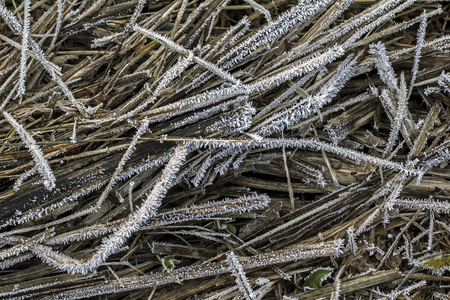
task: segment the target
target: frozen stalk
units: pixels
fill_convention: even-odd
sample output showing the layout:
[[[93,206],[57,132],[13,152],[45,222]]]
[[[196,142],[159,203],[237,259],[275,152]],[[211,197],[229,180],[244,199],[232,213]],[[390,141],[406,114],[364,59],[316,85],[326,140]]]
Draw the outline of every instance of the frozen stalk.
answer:
[[[185,48],[171,40],[153,31],[149,30],[143,28],[138,26],[134,26],[134,29],[144,35],[160,43],[174,51],[184,55],[188,56],[192,55],[192,51]],[[193,60],[200,65],[219,76],[225,80],[230,82],[236,85],[241,85],[241,82],[228,72],[211,63],[204,60],[197,56],[193,56]]]
[[[34,245],[38,243],[44,242],[46,240],[50,237],[54,235],[54,230],[53,228],[49,230],[42,233],[40,233],[30,238],[22,240],[23,241],[19,240],[14,239],[14,241],[18,243],[17,244],[7,249],[0,252],[0,258],[1,260],[5,260],[5,259],[13,256],[17,256],[19,254],[29,250]],[[13,238],[7,238],[7,240],[11,240]]]
[[[378,298],[380,300],[385,300],[396,299],[401,296],[405,296],[409,296],[412,291],[419,288],[426,286],[427,286],[427,281],[423,280],[410,286],[400,290],[396,289],[395,289],[388,294],[383,294],[384,297]],[[407,297],[408,300],[408,298],[410,299],[411,298]]]
[[[226,260],[219,262],[214,262],[175,269],[171,273],[163,272],[154,273],[147,275],[126,277],[121,279],[122,285],[116,280],[91,285],[87,287],[76,288],[71,290],[65,291],[46,299],[62,298],[67,299],[77,299],[95,296],[155,287],[173,283],[180,283],[184,281],[189,280],[228,273],[232,271]],[[332,240],[332,241],[313,244],[300,244],[288,249],[279,250],[247,257],[239,257],[237,259],[243,270],[273,265],[281,263],[310,259],[320,257],[327,257],[331,255],[338,255],[342,250],[343,240]]]
[[[442,87],[446,93],[450,93],[450,73],[446,73],[445,71],[442,71],[441,75],[438,78],[438,82],[437,80],[438,85]]]
[[[18,191],[25,180],[32,176],[36,174],[37,170],[36,166],[34,166],[34,167],[26,171],[17,178],[14,184],[13,189],[14,191]]]
[[[408,98],[406,84],[404,76],[404,73],[401,73],[400,80],[399,99],[397,107],[396,113],[388,139],[388,143],[386,147],[385,154],[390,153],[398,137],[401,127],[402,123],[405,118],[407,111],[407,102]]]
[[[238,286],[239,290],[243,293],[245,298],[248,300],[253,300],[255,299],[255,295],[251,286],[249,283],[244,270],[240,262],[239,263],[239,259],[234,252],[230,252],[227,256],[227,262],[230,267],[231,273],[236,279],[235,280]]]
[[[61,29],[64,15],[64,0],[57,0],[57,19],[55,31],[54,36],[52,40],[51,44],[49,48],[53,48],[56,42]]]
[[[390,206],[397,206],[405,208],[411,208],[428,210],[439,214],[443,213],[444,214],[450,214],[450,202],[442,200],[435,200],[430,197],[429,199],[419,199],[397,198],[390,201]]]
[[[295,28],[308,23],[319,13],[325,9],[331,1],[329,0],[315,1],[307,0],[305,1],[300,1],[300,3],[289,10],[281,14],[277,19],[260,29],[243,42],[229,51],[229,52],[220,59],[218,63],[223,69],[229,69],[248,59],[258,48],[264,47],[283,37]]]
[[[24,0],[24,22],[22,36],[21,61],[20,59],[20,72],[18,93],[21,95],[25,95],[25,85],[27,73],[27,60],[28,42],[30,31],[30,0]]]
[[[353,254],[356,254],[357,250],[358,250],[357,245],[355,232],[355,228],[352,226],[347,229],[348,241],[348,243]]]
[[[43,178],[43,182],[45,186],[48,190],[52,190],[55,186],[56,179],[47,160],[45,158],[44,154],[34,139],[26,130],[23,126],[19,123],[7,112],[3,111],[3,115],[8,122],[19,134],[22,140],[26,145],[30,152],[36,164],[37,169],[40,174]]]
[[[74,121],[73,129],[71,137],[71,143],[77,143],[76,136],[76,131],[77,119],[75,116]]]
[[[146,117],[142,122],[132,140],[132,141],[126,151],[123,155],[110,180],[107,186],[104,190],[97,203],[94,209],[99,209],[102,204],[105,200],[112,188],[118,181],[119,174],[121,174],[126,163],[130,158],[136,147],[137,143],[140,139],[147,131],[149,123]]]
[[[247,195],[236,198],[225,198],[224,200],[211,202],[199,205],[193,205],[189,207],[175,210],[159,215],[152,220],[148,226],[142,228],[146,230],[172,224],[193,220],[199,220],[211,218],[218,215],[223,215],[237,213],[245,213],[257,209],[261,209],[270,204],[270,198],[264,194],[250,194],[252,195]]]
[[[333,290],[330,300],[339,300],[339,296],[341,288],[341,281],[340,276],[341,278],[342,274],[344,268],[342,267],[338,272],[335,278],[335,280],[333,286]]]
[[[396,94],[398,94],[398,81],[395,73],[390,62],[389,58],[386,53],[386,49],[384,44],[382,42],[378,42],[378,43],[370,45],[369,53],[373,55],[374,59],[375,65],[382,80],[390,89],[390,90]]]
[[[88,259],[76,260],[67,256],[57,252],[50,247],[40,246],[35,248],[35,254],[46,262],[55,267],[73,274],[78,273],[85,274],[98,268],[111,255],[117,252],[123,244],[130,236],[141,228],[143,224],[156,215],[156,211],[161,204],[161,201],[171,186],[176,174],[188,153],[188,147],[182,144],[176,148],[174,153],[171,159],[166,166],[152,191],[139,209],[134,214],[130,215],[126,221],[111,235],[106,239],[104,239],[102,244],[97,250],[93,256]]]
[[[267,20],[268,23],[271,23],[272,21],[272,19],[269,11],[262,6],[255,2],[256,1],[250,0],[243,0],[246,2],[250,5],[257,11],[264,15]]]
[[[259,139],[251,140],[236,140],[214,139],[167,139],[165,140],[184,141],[190,141],[198,148],[204,147],[213,148],[226,148],[230,150],[230,153],[241,153],[248,150],[260,147],[268,149],[279,148],[295,148],[315,150],[323,150],[343,157],[352,159],[359,163],[363,161],[379,166],[399,171],[403,171],[407,175],[417,175],[420,173],[415,169],[413,165],[405,165],[401,163],[366,154],[355,150],[337,146],[320,141],[316,139],[274,138],[263,138],[256,135]]]
[[[142,111],[151,103],[153,103],[160,95],[167,86],[175,79],[181,75],[181,73],[185,71],[193,62],[193,57],[194,57],[192,52],[191,52],[168,69],[162,76],[159,80],[158,84],[153,92],[151,97],[143,102],[139,106],[125,114],[119,117],[119,120],[123,120],[129,118]]]
[[[413,66],[412,68],[411,75],[410,84],[407,97],[408,99],[411,95],[414,84],[418,73],[420,57],[421,57],[421,51],[424,45],[424,41],[426,33],[427,19],[427,14],[425,10],[421,15],[420,18],[420,24],[417,36],[416,49]]]

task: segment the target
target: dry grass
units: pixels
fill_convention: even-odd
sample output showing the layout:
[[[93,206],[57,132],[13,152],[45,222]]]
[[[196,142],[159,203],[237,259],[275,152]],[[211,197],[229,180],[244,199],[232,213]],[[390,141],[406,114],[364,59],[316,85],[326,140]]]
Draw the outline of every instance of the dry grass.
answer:
[[[0,2],[0,216],[0,299],[73,299],[99,296],[108,299],[284,299],[330,299],[450,299],[448,282],[450,265],[449,182],[450,44],[449,1],[313,1],[225,1],[217,0],[195,1],[13,1]],[[305,278],[316,269],[333,270],[319,288],[304,289]]]

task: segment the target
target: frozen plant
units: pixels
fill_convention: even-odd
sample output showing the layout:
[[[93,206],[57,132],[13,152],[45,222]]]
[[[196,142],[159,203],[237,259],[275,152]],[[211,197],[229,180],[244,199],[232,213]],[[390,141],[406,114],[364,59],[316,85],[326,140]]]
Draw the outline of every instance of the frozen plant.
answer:
[[[37,170],[43,178],[43,182],[45,186],[48,190],[52,190],[56,185],[56,179],[49,164],[44,155],[44,154],[34,139],[27,131],[12,115],[5,111],[2,111],[3,116],[7,121],[17,132],[29,150],[35,162]]]

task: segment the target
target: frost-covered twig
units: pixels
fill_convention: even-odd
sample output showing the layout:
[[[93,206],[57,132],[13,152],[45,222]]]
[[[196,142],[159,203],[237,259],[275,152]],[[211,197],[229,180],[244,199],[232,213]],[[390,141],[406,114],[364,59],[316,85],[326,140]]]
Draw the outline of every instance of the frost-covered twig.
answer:
[[[316,139],[274,138],[261,138],[257,140],[235,140],[213,139],[165,138],[169,141],[189,141],[199,148],[205,147],[214,148],[227,148],[232,149],[237,152],[262,147],[267,149],[287,147],[288,148],[296,148],[316,150],[323,150],[344,157],[356,160],[357,162],[362,161],[374,164],[378,166],[384,167],[399,171],[403,171],[409,175],[417,175],[420,173],[411,166],[407,167],[401,163],[396,162],[377,157],[353,150],[329,144]]]
[[[0,259],[3,260],[10,257],[15,256],[29,250],[34,245],[42,242],[46,240],[54,235],[54,228],[53,228],[49,230],[38,234],[30,238],[26,239],[7,249],[0,252]],[[9,240],[12,238],[6,238]]]
[[[344,267],[340,268],[336,275],[335,280],[333,286],[333,291],[331,295],[330,300],[339,300],[339,296],[341,288],[341,281],[340,276],[341,278],[342,274]]]
[[[114,254],[131,235],[142,227],[143,224],[156,214],[156,210],[161,204],[161,200],[165,195],[170,187],[173,180],[188,152],[188,148],[184,145],[180,145],[175,151],[171,159],[163,171],[161,176],[151,192],[143,204],[136,213],[132,214],[111,236],[104,240],[102,244],[91,258],[87,260],[76,260],[55,251],[49,247],[40,246],[36,248],[35,253],[46,262],[59,269],[72,273],[80,273],[85,274],[98,268],[110,255]]]
[[[251,286],[248,280],[244,270],[239,260],[239,259],[234,252],[231,252],[227,254],[227,259],[226,259],[231,271],[231,273],[236,279],[235,278],[236,284],[237,284],[239,289],[244,295],[245,299],[249,300],[253,300],[255,299],[255,295]]]
[[[390,89],[392,93],[398,94],[399,89],[397,77],[393,69],[389,59],[386,54],[386,50],[385,46],[381,41],[375,44],[371,44],[369,52],[374,56],[375,65],[382,80]]]
[[[264,15],[267,20],[268,23],[271,23],[272,21],[272,19],[269,11],[262,6],[257,3],[253,0],[243,0],[246,2],[250,5],[257,11]]]
[[[20,59],[20,72],[18,93],[21,95],[25,95],[25,87],[27,72],[27,61],[28,41],[30,33],[30,10],[31,0],[24,0],[24,22],[22,36],[21,61]]]
[[[450,93],[450,73],[445,73],[447,72],[443,71],[442,72],[438,78],[437,84],[438,83],[440,87],[444,88],[444,90],[446,93]]]
[[[424,42],[426,33],[427,19],[427,15],[425,11],[421,14],[420,19],[420,25],[418,31],[416,45],[416,53],[415,53],[413,66],[411,72],[411,76],[409,88],[408,92],[407,97],[408,99],[411,95],[412,91],[417,75],[419,67],[419,63],[421,55],[421,52],[424,45]]]
[[[149,30],[143,28],[138,26],[134,26],[135,30],[150,38],[151,38],[169,48],[172,50],[184,55],[185,56],[192,56],[193,60],[200,65],[204,67],[213,73],[230,82],[237,85],[241,85],[241,82],[228,72],[211,63],[206,61],[199,57],[193,55],[191,50],[186,49],[180,45],[169,39],[153,31]]]
[[[34,139],[18,121],[14,119],[12,115],[5,111],[2,111],[4,117],[8,122],[17,132],[29,150],[36,164],[36,167],[38,171],[43,178],[43,182],[45,186],[48,190],[52,190],[56,185],[56,179],[48,162],[45,158],[44,154]]]
[[[400,77],[400,87],[398,90],[399,99],[393,124],[392,123],[392,128],[389,135],[388,142],[386,147],[385,154],[390,153],[398,137],[398,134],[401,128],[401,124],[405,118],[407,111],[407,103],[408,97],[407,93],[408,93],[404,76],[403,72]]]
[[[403,289],[399,290],[396,289],[392,291],[388,294],[384,295],[385,296],[377,299],[381,300],[385,300],[396,299],[400,296],[409,296],[410,292],[414,290],[422,287],[427,285],[427,281],[423,280],[421,281]]]
[[[113,293],[123,292],[146,288],[156,287],[172,283],[180,283],[184,281],[227,273],[231,271],[226,261],[220,262],[213,262],[200,265],[184,267],[176,269],[169,273],[165,272],[154,273],[149,275],[125,277],[121,279],[123,286],[119,285],[117,281],[113,281],[95,284],[87,287],[83,287],[61,292],[50,297],[55,297],[75,299]],[[248,257],[240,257],[238,260],[244,270],[288,262],[335,255],[341,251],[342,243],[341,239],[332,241],[305,245],[300,245],[287,249],[280,250]]]
[[[427,199],[419,199],[401,198],[397,198],[390,202],[390,206],[397,206],[407,208],[412,208],[428,210],[432,211],[436,213],[441,213],[450,214],[450,202],[442,200],[435,200],[431,198]]]

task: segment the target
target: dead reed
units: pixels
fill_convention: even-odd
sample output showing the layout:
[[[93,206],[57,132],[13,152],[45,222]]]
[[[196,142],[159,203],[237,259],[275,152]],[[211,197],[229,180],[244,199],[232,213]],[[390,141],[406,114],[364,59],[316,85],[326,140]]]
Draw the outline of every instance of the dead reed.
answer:
[[[450,166],[450,68],[449,1],[402,0],[283,0],[123,1],[99,0],[13,1],[0,1],[0,245],[0,298],[5,299],[73,299],[99,297],[114,299],[341,299],[450,299],[448,280],[450,267]]]

